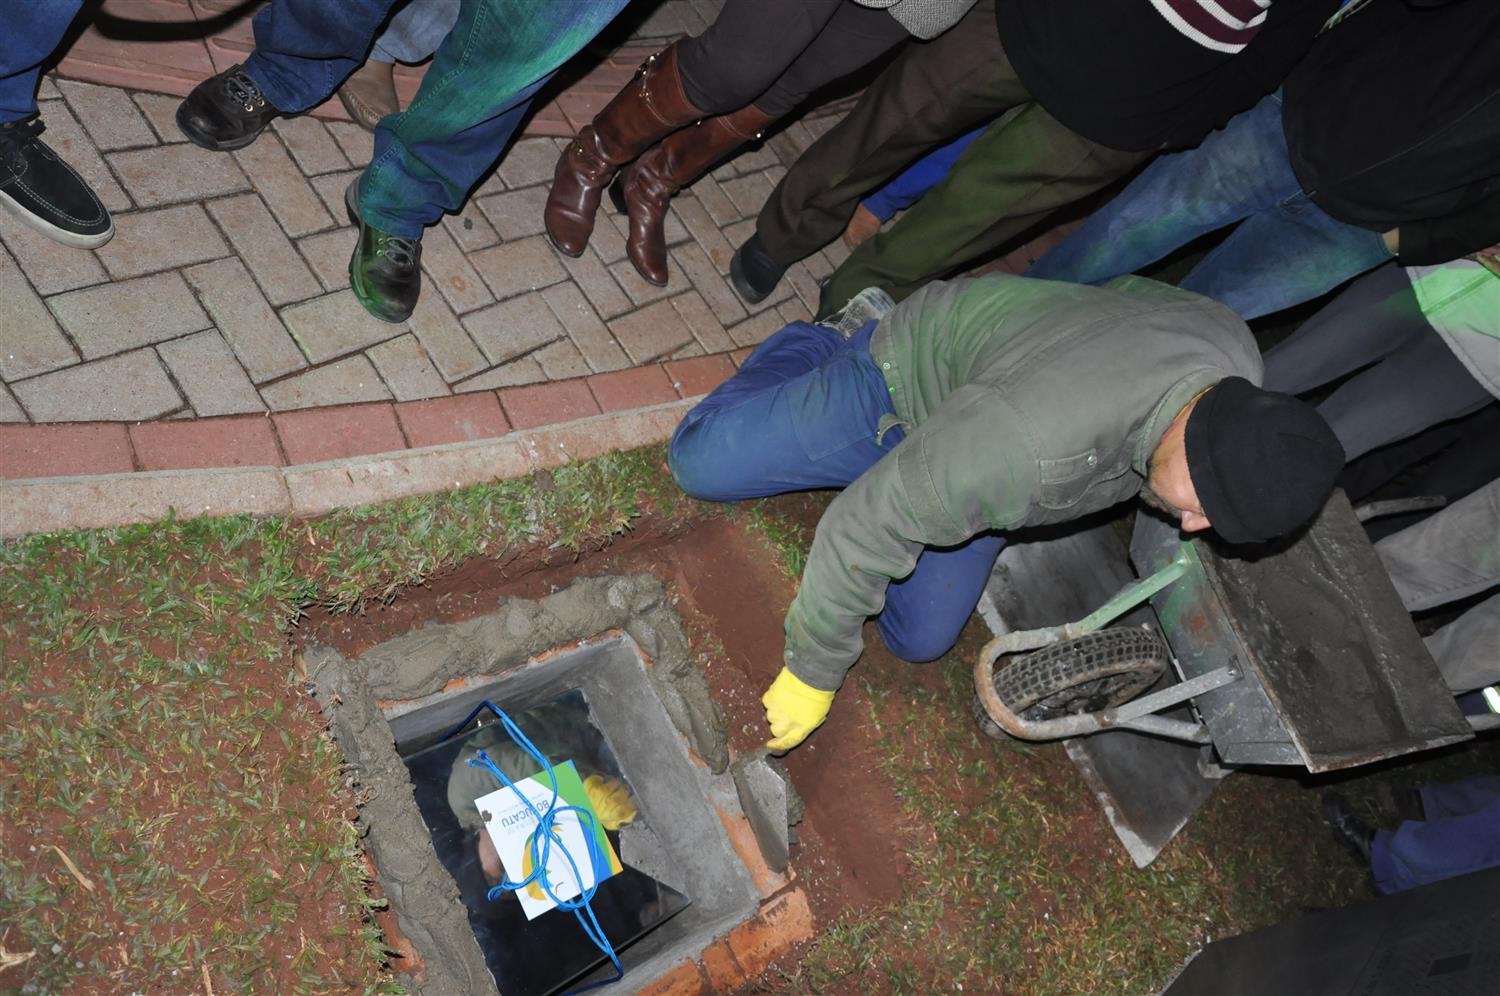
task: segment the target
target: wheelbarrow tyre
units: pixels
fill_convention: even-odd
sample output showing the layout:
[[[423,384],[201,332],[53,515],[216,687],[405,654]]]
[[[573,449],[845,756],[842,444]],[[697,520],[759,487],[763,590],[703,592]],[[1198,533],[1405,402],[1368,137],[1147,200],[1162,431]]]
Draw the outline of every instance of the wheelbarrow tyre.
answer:
[[[1032,722],[1084,712],[1095,712],[1128,702],[1157,682],[1169,664],[1169,650],[1154,632],[1134,626],[1109,628],[1038,650],[1019,658],[994,674],[996,692],[1013,712]]]

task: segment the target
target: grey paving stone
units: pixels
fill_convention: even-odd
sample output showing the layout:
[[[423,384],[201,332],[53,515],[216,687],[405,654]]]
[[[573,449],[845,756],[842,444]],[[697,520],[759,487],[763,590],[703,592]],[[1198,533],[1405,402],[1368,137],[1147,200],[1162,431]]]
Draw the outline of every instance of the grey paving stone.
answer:
[[[741,347],[757,345],[783,327],[784,323],[777,312],[773,309],[764,311],[728,329],[728,334]]]
[[[508,151],[497,167],[497,171],[509,189],[515,189],[533,184],[542,183],[551,180],[562,147],[550,137],[520,139]]]
[[[822,253],[835,269],[843,264],[849,257],[852,251],[839,237],[821,249]]]
[[[720,274],[728,274],[736,246],[731,244],[696,196],[686,194],[678,197],[674,202],[674,213],[678,215],[688,231],[707,255]]]
[[[561,257],[564,266],[596,310],[605,318],[612,318],[630,310],[635,306],[607,269],[591,251],[587,251],[577,259]]]
[[[274,136],[263,134],[257,141],[233,154],[286,233],[294,238],[331,227],[335,224],[332,216],[281,144]]]
[[[372,361],[395,398],[402,401],[436,397],[450,393],[443,379],[415,336],[408,334],[370,348],[366,354]]]
[[[819,278],[814,277],[804,261],[800,261],[788,268],[785,279],[792,287],[796,295],[807,308],[816,311],[820,295]]]
[[[23,423],[27,421],[26,414],[18,403],[4,387],[0,385],[0,423]]]
[[[737,205],[732,202],[715,179],[710,175],[704,175],[689,188],[693,196],[697,197],[716,225],[721,227],[726,226],[740,219],[741,213]]]
[[[673,249],[673,256],[720,321],[726,325],[732,324],[747,316],[747,312],[738,295],[700,247],[695,243],[688,243]]]
[[[144,208],[198,200],[247,190],[251,186],[230,155],[207,151],[187,143],[107,154],[108,160],[135,201]]]
[[[309,177],[349,169],[350,163],[321,120],[308,115],[277,119],[272,126],[283,140],[289,152],[303,173]]]
[[[763,142],[758,145],[747,146],[733,161],[742,175],[748,173],[761,171],[773,167],[779,167],[783,165],[781,158],[768,142]]]
[[[587,375],[593,372],[591,368],[574,343],[565,338],[544,346],[531,355],[538,363],[549,380],[557,380]]]
[[[566,329],[568,337],[578,349],[594,372],[601,372],[620,369],[629,366],[628,358],[575,284],[564,281],[541,292],[547,303]]]
[[[39,85],[37,97],[39,101],[55,100],[61,99],[62,95],[55,83],[53,77],[49,74],[41,78]]]
[[[538,361],[532,356],[527,356],[495,368],[454,386],[455,393],[466,393],[543,382],[549,379]]]
[[[352,166],[361,167],[368,165],[372,156],[374,135],[352,122],[342,121],[328,121],[325,126],[333,137]]]
[[[707,355],[707,353],[699,343],[693,342],[688,345],[683,347],[672,354],[670,358],[675,360]]]
[[[390,395],[369,359],[362,353],[261,387],[262,397],[274,412],[312,407],[368,401],[388,400]]]
[[[47,304],[87,360],[163,341],[210,327],[211,322],[180,275],[174,271],[69,292],[49,298]]]
[[[430,287],[436,287],[457,314],[463,314],[492,303],[495,299],[476,269],[445,230],[439,227],[427,230],[422,240],[422,267]],[[475,265],[480,253],[475,253]]]
[[[81,176],[85,179],[109,211],[124,211],[132,207],[132,202],[106,165],[99,151],[69,110],[65,102],[49,102],[42,110],[42,121],[46,127],[44,141]]]
[[[114,279],[118,280],[207,261],[229,255],[231,250],[199,203],[123,214],[114,216],[115,236],[96,253]]]
[[[487,219],[475,199],[471,198],[457,215],[445,215],[442,220],[443,225],[460,248],[466,252],[482,249],[496,244],[501,241],[501,237]]]
[[[773,185],[767,179],[763,173],[754,173],[720,184],[724,193],[736,207],[742,218],[754,218],[761,210],[773,189]]]
[[[242,263],[233,258],[189,268],[184,273],[218,328],[229,343],[254,382],[259,383],[290,373],[307,365],[307,361]]]
[[[57,84],[70,106],[100,150],[108,151],[157,144],[156,136],[124,90],[69,80],[58,80]]]
[[[705,352],[713,353],[731,351],[738,346],[725,331],[722,323],[697,292],[693,291],[670,299],[697,342],[701,344]]]
[[[280,310],[281,319],[311,362],[317,364],[395,337],[406,331],[405,325],[384,322],[369,314],[350,290],[343,290]]]
[[[503,363],[564,336],[565,330],[539,293],[534,292],[499,303],[465,317],[464,326],[493,365]]]
[[[623,347],[634,363],[638,365],[670,354],[693,340],[692,334],[670,301],[661,301],[611,321],[609,326],[615,338]]]
[[[0,210],[0,241],[15,257],[22,270],[40,294],[49,295],[105,281],[109,278],[93,253],[65,246],[24,225],[8,211]]]
[[[778,306],[776,310],[784,323],[803,322],[810,321],[813,316],[813,309],[808,307],[800,298],[793,296]]]
[[[133,98],[137,106],[148,121],[161,143],[166,144],[178,143],[188,141],[175,123],[175,114],[183,99],[172,95],[145,93],[135,93]]]
[[[669,254],[668,261],[669,278],[666,287],[658,287],[645,281],[638,273],[629,259],[610,265],[609,271],[634,303],[638,306],[649,304],[688,289],[689,283],[679,264]]]
[[[349,184],[362,174],[360,170],[355,169],[313,177],[310,182],[333,217],[343,224],[349,221],[345,199],[345,192]]]
[[[607,197],[597,213],[595,227],[589,243],[590,250],[606,264],[612,264],[626,258],[625,234],[628,227],[627,219],[616,212]]]
[[[157,345],[157,351],[198,416],[211,416],[265,411],[265,407],[254,387],[233,353],[218,331],[213,329]]]
[[[8,381],[43,373],[77,363],[79,358],[51,313],[28,284],[19,268],[9,253],[0,247],[0,300],[5,303],[0,309],[0,374]]]
[[[542,185],[480,198],[477,202],[478,206],[491,223],[501,239],[509,241],[539,234],[544,231],[543,213],[548,194],[548,189]]]
[[[543,237],[534,237],[518,241],[506,243],[472,254],[470,259],[497,299],[504,299],[526,291],[537,290],[566,279],[568,275],[555,252]]]
[[[35,421],[44,422],[109,420],[142,420],[155,418],[177,409],[183,403],[153,350],[146,348],[50,373],[11,385],[18,399]]]
[[[297,247],[326,290],[336,290],[349,286],[348,262],[357,240],[356,230],[352,228],[341,228],[297,239]]]
[[[443,377],[450,382],[472,375],[485,368],[488,362],[440,294],[428,293],[421,295],[408,324]]]
[[[207,207],[255,278],[272,304],[281,305],[311,297],[322,292],[321,284],[303,261],[258,196],[249,194],[207,202]]]

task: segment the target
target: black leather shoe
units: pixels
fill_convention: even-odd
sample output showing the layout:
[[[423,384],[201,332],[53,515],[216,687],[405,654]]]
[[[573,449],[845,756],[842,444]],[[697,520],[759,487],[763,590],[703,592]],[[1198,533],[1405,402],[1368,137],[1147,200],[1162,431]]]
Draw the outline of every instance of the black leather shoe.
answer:
[[[1329,791],[1322,797],[1322,809],[1324,817],[1337,838],[1346,846],[1367,866],[1370,860],[1375,831],[1354,813],[1346,798],[1337,792]]]
[[[756,232],[738,249],[732,258],[730,280],[737,293],[748,303],[755,304],[765,299],[775,288],[785,274],[787,268],[767,254]]]
[[[351,286],[357,298],[369,313],[386,322],[399,323],[410,317],[419,298],[421,277],[420,265],[421,243],[419,239],[411,239],[387,234],[364,222],[358,212],[358,178],[347,187],[345,199],[350,218],[358,227],[358,238],[349,266]]]
[[[211,77],[196,86],[178,108],[175,117],[180,130],[194,144],[211,151],[230,151],[250,145],[270,123],[283,114],[268,101],[258,85],[238,64],[223,72]]]
[[[58,154],[39,138],[45,127],[36,114],[0,127],[0,202],[24,223],[63,244],[84,249],[98,248],[110,240],[114,232],[110,216],[92,189]]]

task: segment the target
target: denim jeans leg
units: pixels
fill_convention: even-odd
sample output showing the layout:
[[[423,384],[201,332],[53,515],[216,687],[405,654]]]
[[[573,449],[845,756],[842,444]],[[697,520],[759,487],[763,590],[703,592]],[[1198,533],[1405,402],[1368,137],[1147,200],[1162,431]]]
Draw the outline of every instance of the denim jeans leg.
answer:
[[[998,534],[983,533],[954,548],[927,548],[921,553],[911,574],[888,587],[884,609],[875,622],[888,649],[899,658],[911,662],[933,661],[952,648],[975,609],[1006,540]]]
[[[256,48],[244,62],[245,71],[260,87],[271,104],[284,113],[296,113],[310,109],[327,99],[350,73],[364,61],[374,36],[397,0],[275,0],[256,15],[253,24]]]
[[[24,14],[18,12],[4,17],[4,28],[0,32],[0,125],[27,118],[38,110],[36,96],[41,66],[53,52],[82,5],[83,0],[34,0],[27,4]]]
[[[877,443],[878,422],[893,411],[885,381],[869,356],[868,342],[875,323],[869,323],[847,342],[829,327],[796,321],[771,336],[750,355],[737,373],[702,400],[677,427],[669,447],[669,464],[679,485],[690,495],[708,500],[733,501],[807,489],[846,486],[886,454],[903,438],[898,426]]]
[[[1217,299],[1248,321],[1314,299],[1393,258],[1380,233],[1338,222],[1300,191],[1285,202],[1250,216],[1225,240],[1196,265],[1178,286]]]
[[[459,211],[469,192],[501,154],[524,114],[526,103],[551,75],[593,38],[624,7],[627,0],[469,0],[463,4],[457,23],[440,45],[412,103],[403,113],[383,119],[376,131],[374,157],[361,182],[361,215],[378,229],[405,237],[416,237],[446,211]]]
[[[1211,133],[1198,148],[1159,156],[1121,192],[1027,270],[1027,276],[1097,285],[1120,275],[1136,272],[1197,238],[1285,200],[1301,190],[1291,170],[1282,129],[1281,99],[1278,91],[1230,120],[1224,129]]]
[[[456,23],[461,7],[461,0],[405,0],[404,6],[400,7],[392,17],[385,31],[376,39],[370,55],[370,61],[385,62],[419,63],[432,56]]]

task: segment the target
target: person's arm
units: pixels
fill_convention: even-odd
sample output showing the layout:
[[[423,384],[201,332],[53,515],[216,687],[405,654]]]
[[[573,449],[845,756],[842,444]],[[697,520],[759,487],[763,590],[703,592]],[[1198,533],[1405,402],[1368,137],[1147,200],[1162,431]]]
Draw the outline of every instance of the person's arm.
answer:
[[[1429,265],[1443,263],[1486,248],[1500,240],[1500,188],[1472,205],[1448,216],[1403,223],[1398,228],[1399,262],[1403,265]]]
[[[835,692],[862,651],[863,621],[882,609],[888,584],[909,574],[924,546],[955,545],[986,529],[1013,525],[1024,516],[1034,484],[1035,462],[1026,458],[1024,444],[998,445],[995,437],[1006,430],[995,419],[1005,408],[986,387],[967,386],[953,393],[936,413],[834,500],[819,524],[797,596],[786,617],[785,669],[817,691]]]
[[[865,207],[883,223],[921,198],[926,192],[946,178],[956,161],[968,147],[989,125],[984,125],[934,150],[910,166],[885,185],[863,200]]]

